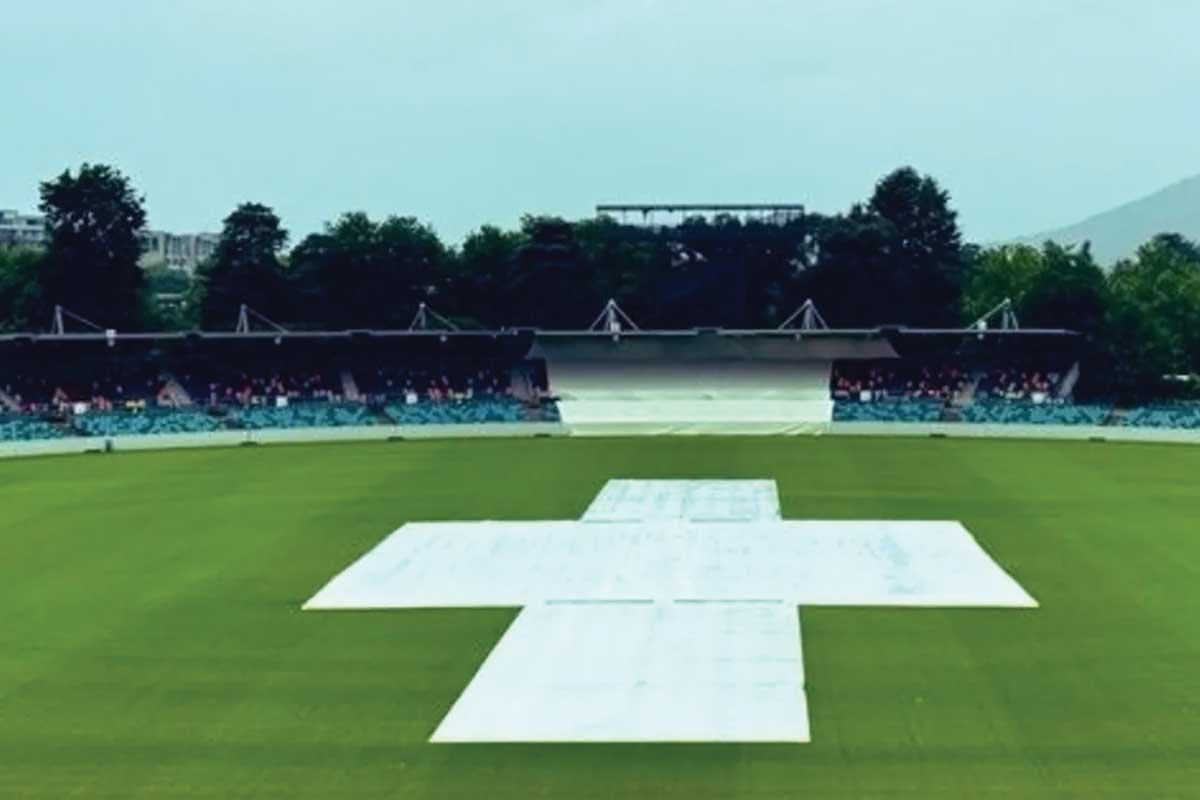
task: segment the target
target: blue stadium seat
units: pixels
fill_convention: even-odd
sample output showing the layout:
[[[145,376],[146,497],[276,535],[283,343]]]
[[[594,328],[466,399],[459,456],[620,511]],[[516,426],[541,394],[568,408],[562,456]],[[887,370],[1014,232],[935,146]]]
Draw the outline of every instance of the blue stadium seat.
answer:
[[[0,415],[0,441],[26,441],[61,438],[67,435],[68,431],[64,426],[33,417],[14,415]]]
[[[835,402],[833,414],[833,421],[850,422],[936,422],[942,417],[943,401],[936,399],[918,399],[898,398],[865,402],[840,400]]]
[[[1133,427],[1196,429],[1200,427],[1200,405],[1190,404],[1179,404],[1177,405],[1158,405],[1138,407],[1130,410],[1121,418],[1119,425]]]
[[[222,422],[199,409],[148,409],[139,411],[92,412],[75,416],[71,424],[80,436],[113,437],[152,434],[173,434],[207,432],[222,428]]]
[[[268,406],[255,406],[230,410],[229,417],[231,424],[239,428],[255,430],[264,429],[289,429],[319,427],[340,427],[374,425],[376,420],[367,407],[359,404],[344,404],[316,402],[303,402],[282,407]]]
[[[386,415],[397,425],[490,423],[512,423],[530,421],[554,421],[558,419],[557,408],[553,405],[531,410],[514,398],[501,396],[460,401],[420,402],[414,404],[390,403],[385,408]]]
[[[1102,425],[1111,414],[1112,406],[1101,404],[1056,404],[998,400],[980,400],[962,408],[962,421],[973,423],[1039,425],[1044,424],[1067,425]]]

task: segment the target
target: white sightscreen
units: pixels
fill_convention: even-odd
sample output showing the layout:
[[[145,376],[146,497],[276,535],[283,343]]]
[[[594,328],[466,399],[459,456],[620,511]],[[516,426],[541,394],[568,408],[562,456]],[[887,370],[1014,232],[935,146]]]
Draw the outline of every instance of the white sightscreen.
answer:
[[[663,361],[641,362],[553,361],[550,366],[550,387],[559,399],[559,411],[565,424],[574,426],[638,424],[691,425],[788,425],[831,422],[832,404],[829,393],[830,362],[811,361],[777,362]]]

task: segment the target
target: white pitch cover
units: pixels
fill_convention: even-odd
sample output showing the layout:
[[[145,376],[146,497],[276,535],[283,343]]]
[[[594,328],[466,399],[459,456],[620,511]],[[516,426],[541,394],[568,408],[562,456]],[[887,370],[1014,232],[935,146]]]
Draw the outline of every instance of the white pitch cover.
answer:
[[[809,735],[797,608],[779,603],[541,604],[525,606],[432,736],[435,742],[808,742]]]
[[[523,609],[432,737],[437,742],[680,741],[805,742],[809,735],[797,605],[1037,607],[1036,601],[990,557],[961,524],[955,521],[783,520],[774,481],[659,481],[613,480],[599,493],[581,520],[407,523],[331,580],[304,605],[304,609],[349,609],[506,606]]]
[[[717,520],[732,521],[775,520],[782,518],[775,480],[638,480],[616,479],[608,481],[583,514],[582,521],[598,521]]]
[[[783,601],[793,605],[1011,607],[1033,607],[1037,603],[994,562],[960,523],[943,521],[662,521],[644,522],[580,522],[558,521],[447,523],[409,523],[340,574],[305,604],[306,609],[524,606],[544,600],[601,600],[746,599]]]

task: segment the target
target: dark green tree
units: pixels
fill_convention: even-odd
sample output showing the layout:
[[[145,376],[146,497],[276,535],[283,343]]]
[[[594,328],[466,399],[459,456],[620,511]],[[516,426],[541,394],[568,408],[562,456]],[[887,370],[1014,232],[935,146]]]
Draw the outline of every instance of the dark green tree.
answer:
[[[583,260],[573,225],[561,218],[526,216],[521,223],[521,243],[515,255],[516,268],[513,278],[514,305],[508,315],[514,324],[558,328],[583,328],[590,322],[589,314],[597,311],[595,286]]]
[[[832,327],[872,327],[884,324],[898,324],[915,322],[901,298],[908,287],[902,286],[903,276],[892,256],[893,226],[879,215],[856,205],[848,214],[825,219],[819,224],[816,235],[817,244],[814,262],[800,277],[801,294],[814,300]]]
[[[888,324],[952,327],[961,323],[961,306],[967,257],[949,197],[934,179],[905,166],[880,179],[868,203],[854,205],[847,214],[822,219],[809,215],[791,259],[799,272],[792,283],[800,295],[813,297],[832,326],[870,326]]]
[[[524,236],[518,231],[506,231],[494,226],[486,225],[467,235],[458,253],[452,257],[447,289],[450,298],[447,303],[447,311],[483,327],[498,327],[516,322],[511,310],[516,306],[517,290],[518,255],[524,242]]]
[[[273,318],[286,318],[292,311],[279,255],[287,241],[288,234],[271,208],[258,203],[245,203],[238,206],[224,221],[220,239],[212,257],[197,269],[192,300],[201,326],[210,329],[229,329],[235,324],[241,304],[245,303],[259,312]]]
[[[383,302],[392,304],[392,310],[386,319],[407,322],[418,304],[424,301],[438,306],[443,298],[447,277],[447,250],[432,227],[412,217],[392,216],[379,223],[378,236],[382,262],[385,266],[381,278],[381,290],[388,293]]]
[[[909,166],[894,171],[878,181],[867,208],[892,226],[892,235],[887,247],[888,270],[893,276],[882,283],[893,291],[893,302],[904,322],[928,326],[954,326],[960,321],[964,271],[963,246],[956,213],[949,205],[949,196],[932,177],[922,175]]]
[[[29,248],[0,248],[0,330],[27,331],[43,328],[50,322],[51,309],[47,307],[42,293],[41,276],[46,258],[45,253]]]
[[[183,270],[161,265],[144,268],[145,290],[153,295],[182,295],[187,293],[190,288],[192,281],[188,273]]]
[[[590,285],[584,289],[586,302],[591,308],[579,310],[581,315],[592,317],[577,325],[591,323],[608,298],[615,299],[632,318],[644,325],[658,327],[662,325],[663,304],[660,295],[670,262],[666,243],[647,230],[620,224],[607,216],[575,223],[575,237],[579,247],[579,256]]]
[[[1176,234],[1161,234],[1139,248],[1135,258],[1118,262],[1108,280],[1111,298],[1106,334],[1113,388],[1119,394],[1131,397],[1159,392],[1165,375],[1194,374],[1200,370],[1200,253],[1195,244]]]
[[[112,166],[84,164],[74,175],[69,169],[53,180],[42,183],[40,209],[45,215],[49,242],[40,280],[42,294],[48,304],[60,304],[100,325],[121,329],[135,329],[141,326],[143,274],[138,262],[143,249],[140,234],[147,221],[142,199],[136,192],[128,179]]]
[[[1091,255],[1090,246],[1086,243],[1078,247],[1066,247],[1046,241],[1041,252],[1042,268],[1036,272],[1019,307],[1020,321],[1024,327],[1061,328],[1073,330],[1093,340],[1101,335],[1108,309],[1108,289],[1104,273]]]
[[[304,318],[330,328],[385,327],[394,328],[409,324],[417,305],[423,301],[437,303],[437,297],[445,288],[447,253],[433,229],[410,217],[390,217],[380,223],[373,222],[365,213],[353,212],[344,215],[323,232],[306,237],[292,253],[289,275],[297,291]]]
[[[1005,299],[1012,300],[1018,317],[1024,316],[1026,299],[1033,284],[1044,267],[1041,250],[1028,245],[1005,245],[976,251],[969,260],[962,299],[963,321],[968,324],[981,317]]]

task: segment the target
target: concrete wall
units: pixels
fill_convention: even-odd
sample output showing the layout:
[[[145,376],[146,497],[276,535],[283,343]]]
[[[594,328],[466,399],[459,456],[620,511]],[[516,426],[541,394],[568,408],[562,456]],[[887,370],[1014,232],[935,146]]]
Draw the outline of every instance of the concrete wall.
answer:
[[[0,458],[111,451],[127,451],[205,447],[226,447],[250,444],[263,445],[289,443],[310,443],[409,439],[527,437],[567,434],[566,428],[556,423],[492,423],[488,424],[469,424],[308,428],[247,431],[222,431],[180,434],[156,434],[114,437],[75,437],[27,442],[0,442]]]
[[[859,436],[913,436],[917,437],[944,436],[950,438],[999,438],[1157,442],[1166,442],[1200,444],[1200,430],[1070,425],[1025,425],[1007,424],[834,422],[830,425],[827,432],[832,435]]]
[[[717,425],[615,424],[611,426],[590,426],[577,432],[559,423],[515,423],[347,427],[148,435],[106,438],[100,437],[75,437],[27,442],[0,442],[0,458],[94,452],[236,446],[246,444],[268,445],[272,444],[423,439],[558,436],[763,435],[902,436],[913,437],[1049,439],[1054,440],[1090,440],[1200,444],[1200,430],[1042,425],[1001,425],[950,423],[801,423],[787,426],[749,423]]]

